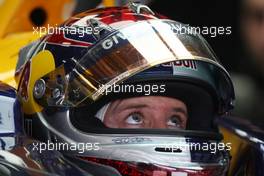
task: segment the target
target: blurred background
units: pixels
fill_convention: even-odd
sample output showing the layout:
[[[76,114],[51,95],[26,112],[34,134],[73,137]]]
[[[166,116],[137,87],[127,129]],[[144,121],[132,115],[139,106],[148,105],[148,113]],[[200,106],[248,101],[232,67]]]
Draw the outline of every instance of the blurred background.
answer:
[[[174,20],[197,27],[230,27],[231,33],[227,35],[203,35],[207,40],[227,70],[230,72],[235,85],[236,97],[236,106],[233,114],[238,117],[248,119],[259,127],[264,128],[264,33],[264,0],[223,0],[219,1],[205,0],[173,0],[168,1],[160,0],[142,0],[138,2],[148,5],[152,10],[168,17]],[[89,9],[97,7],[103,7],[121,5],[125,5],[129,1],[113,0],[55,0],[51,1],[41,0],[0,0],[0,11],[2,18],[0,22],[0,49],[8,50],[8,48],[13,51],[5,55],[1,53],[1,57],[7,57],[14,58],[13,69],[17,58],[18,49],[37,37],[30,37],[30,41],[24,34],[19,42],[17,35],[13,41],[14,45],[10,44],[11,35],[27,31],[30,31],[32,36],[32,27],[36,27],[59,24],[71,16]],[[0,67],[0,78],[5,77],[7,72],[2,71]],[[12,69],[9,73],[13,75]],[[17,50],[13,49],[16,45]]]

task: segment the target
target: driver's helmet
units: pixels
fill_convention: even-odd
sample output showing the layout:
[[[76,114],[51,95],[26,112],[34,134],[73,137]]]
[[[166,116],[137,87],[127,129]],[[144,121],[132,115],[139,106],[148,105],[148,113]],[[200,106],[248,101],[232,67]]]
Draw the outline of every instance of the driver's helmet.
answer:
[[[153,176],[158,175],[167,176],[186,175],[190,176],[197,175],[206,176],[225,175],[229,164],[229,152],[230,146],[221,143],[222,137],[214,123],[215,118],[226,114],[232,109],[234,100],[234,90],[229,74],[219,62],[204,38],[187,25],[166,18],[153,12],[147,6],[132,3],[128,6],[97,9],[87,11],[71,18],[61,25],[62,29],[57,29],[56,33],[48,34],[36,42],[22,49],[16,72],[16,78],[19,84],[18,93],[23,104],[26,119],[25,126],[28,133],[38,139],[51,142],[66,155],[90,162],[98,163],[112,167],[122,175]],[[115,100],[143,96],[159,96],[175,98],[185,103],[188,109],[188,121],[185,129],[142,129],[110,128],[104,124],[101,117],[106,106]],[[113,86],[143,86],[142,91],[114,91]],[[147,93],[143,90],[145,85],[156,85],[156,89]]]

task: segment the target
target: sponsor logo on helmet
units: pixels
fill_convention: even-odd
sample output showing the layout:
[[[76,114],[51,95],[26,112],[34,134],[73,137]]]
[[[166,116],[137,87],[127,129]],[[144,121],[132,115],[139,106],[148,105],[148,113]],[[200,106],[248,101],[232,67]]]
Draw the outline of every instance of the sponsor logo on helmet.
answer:
[[[113,46],[119,44],[120,42],[120,40],[126,40],[126,38],[122,33],[118,33],[114,35],[102,42],[102,47],[107,50],[108,49],[112,48]]]
[[[193,70],[197,70],[196,62],[192,60],[177,60],[179,61],[174,61],[162,64],[161,65],[161,66],[166,67],[174,67],[172,68],[179,67],[183,67],[188,68]]]
[[[119,138],[115,138],[111,140],[117,144],[125,144],[138,143],[149,142],[153,141],[149,138],[139,137],[117,137]]]

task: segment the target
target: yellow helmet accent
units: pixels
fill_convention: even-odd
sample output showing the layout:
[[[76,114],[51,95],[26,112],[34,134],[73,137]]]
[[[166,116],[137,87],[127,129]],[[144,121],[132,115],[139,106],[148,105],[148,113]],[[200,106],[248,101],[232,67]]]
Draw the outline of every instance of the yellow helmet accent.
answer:
[[[30,43],[39,38],[39,36],[35,34],[35,35],[30,32],[25,32],[27,33],[22,33],[11,35],[8,36],[3,39],[0,39],[0,56],[1,60],[0,73],[0,80],[6,83],[15,88],[17,88],[17,86],[16,82],[14,78],[15,70],[18,58],[18,54],[20,49],[21,48],[29,43]]]
[[[55,63],[54,58],[51,52],[47,50],[45,50],[40,52],[31,59],[30,63],[29,72],[30,74],[28,80],[25,80],[28,78],[22,78],[20,84],[18,91],[26,91],[27,95],[27,97],[21,97],[24,113],[29,114],[31,114],[42,111],[42,107],[35,102],[33,95],[33,91],[35,83],[37,80],[45,75],[55,69]],[[21,90],[24,88],[20,86],[23,84],[26,84],[26,90]]]

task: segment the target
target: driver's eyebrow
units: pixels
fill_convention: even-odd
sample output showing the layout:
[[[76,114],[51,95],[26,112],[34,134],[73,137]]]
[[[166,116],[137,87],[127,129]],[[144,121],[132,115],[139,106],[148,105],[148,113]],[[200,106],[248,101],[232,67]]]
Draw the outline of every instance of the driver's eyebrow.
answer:
[[[187,112],[182,108],[176,107],[174,108],[173,109],[174,112],[178,112],[182,113],[186,116],[188,116]]]

